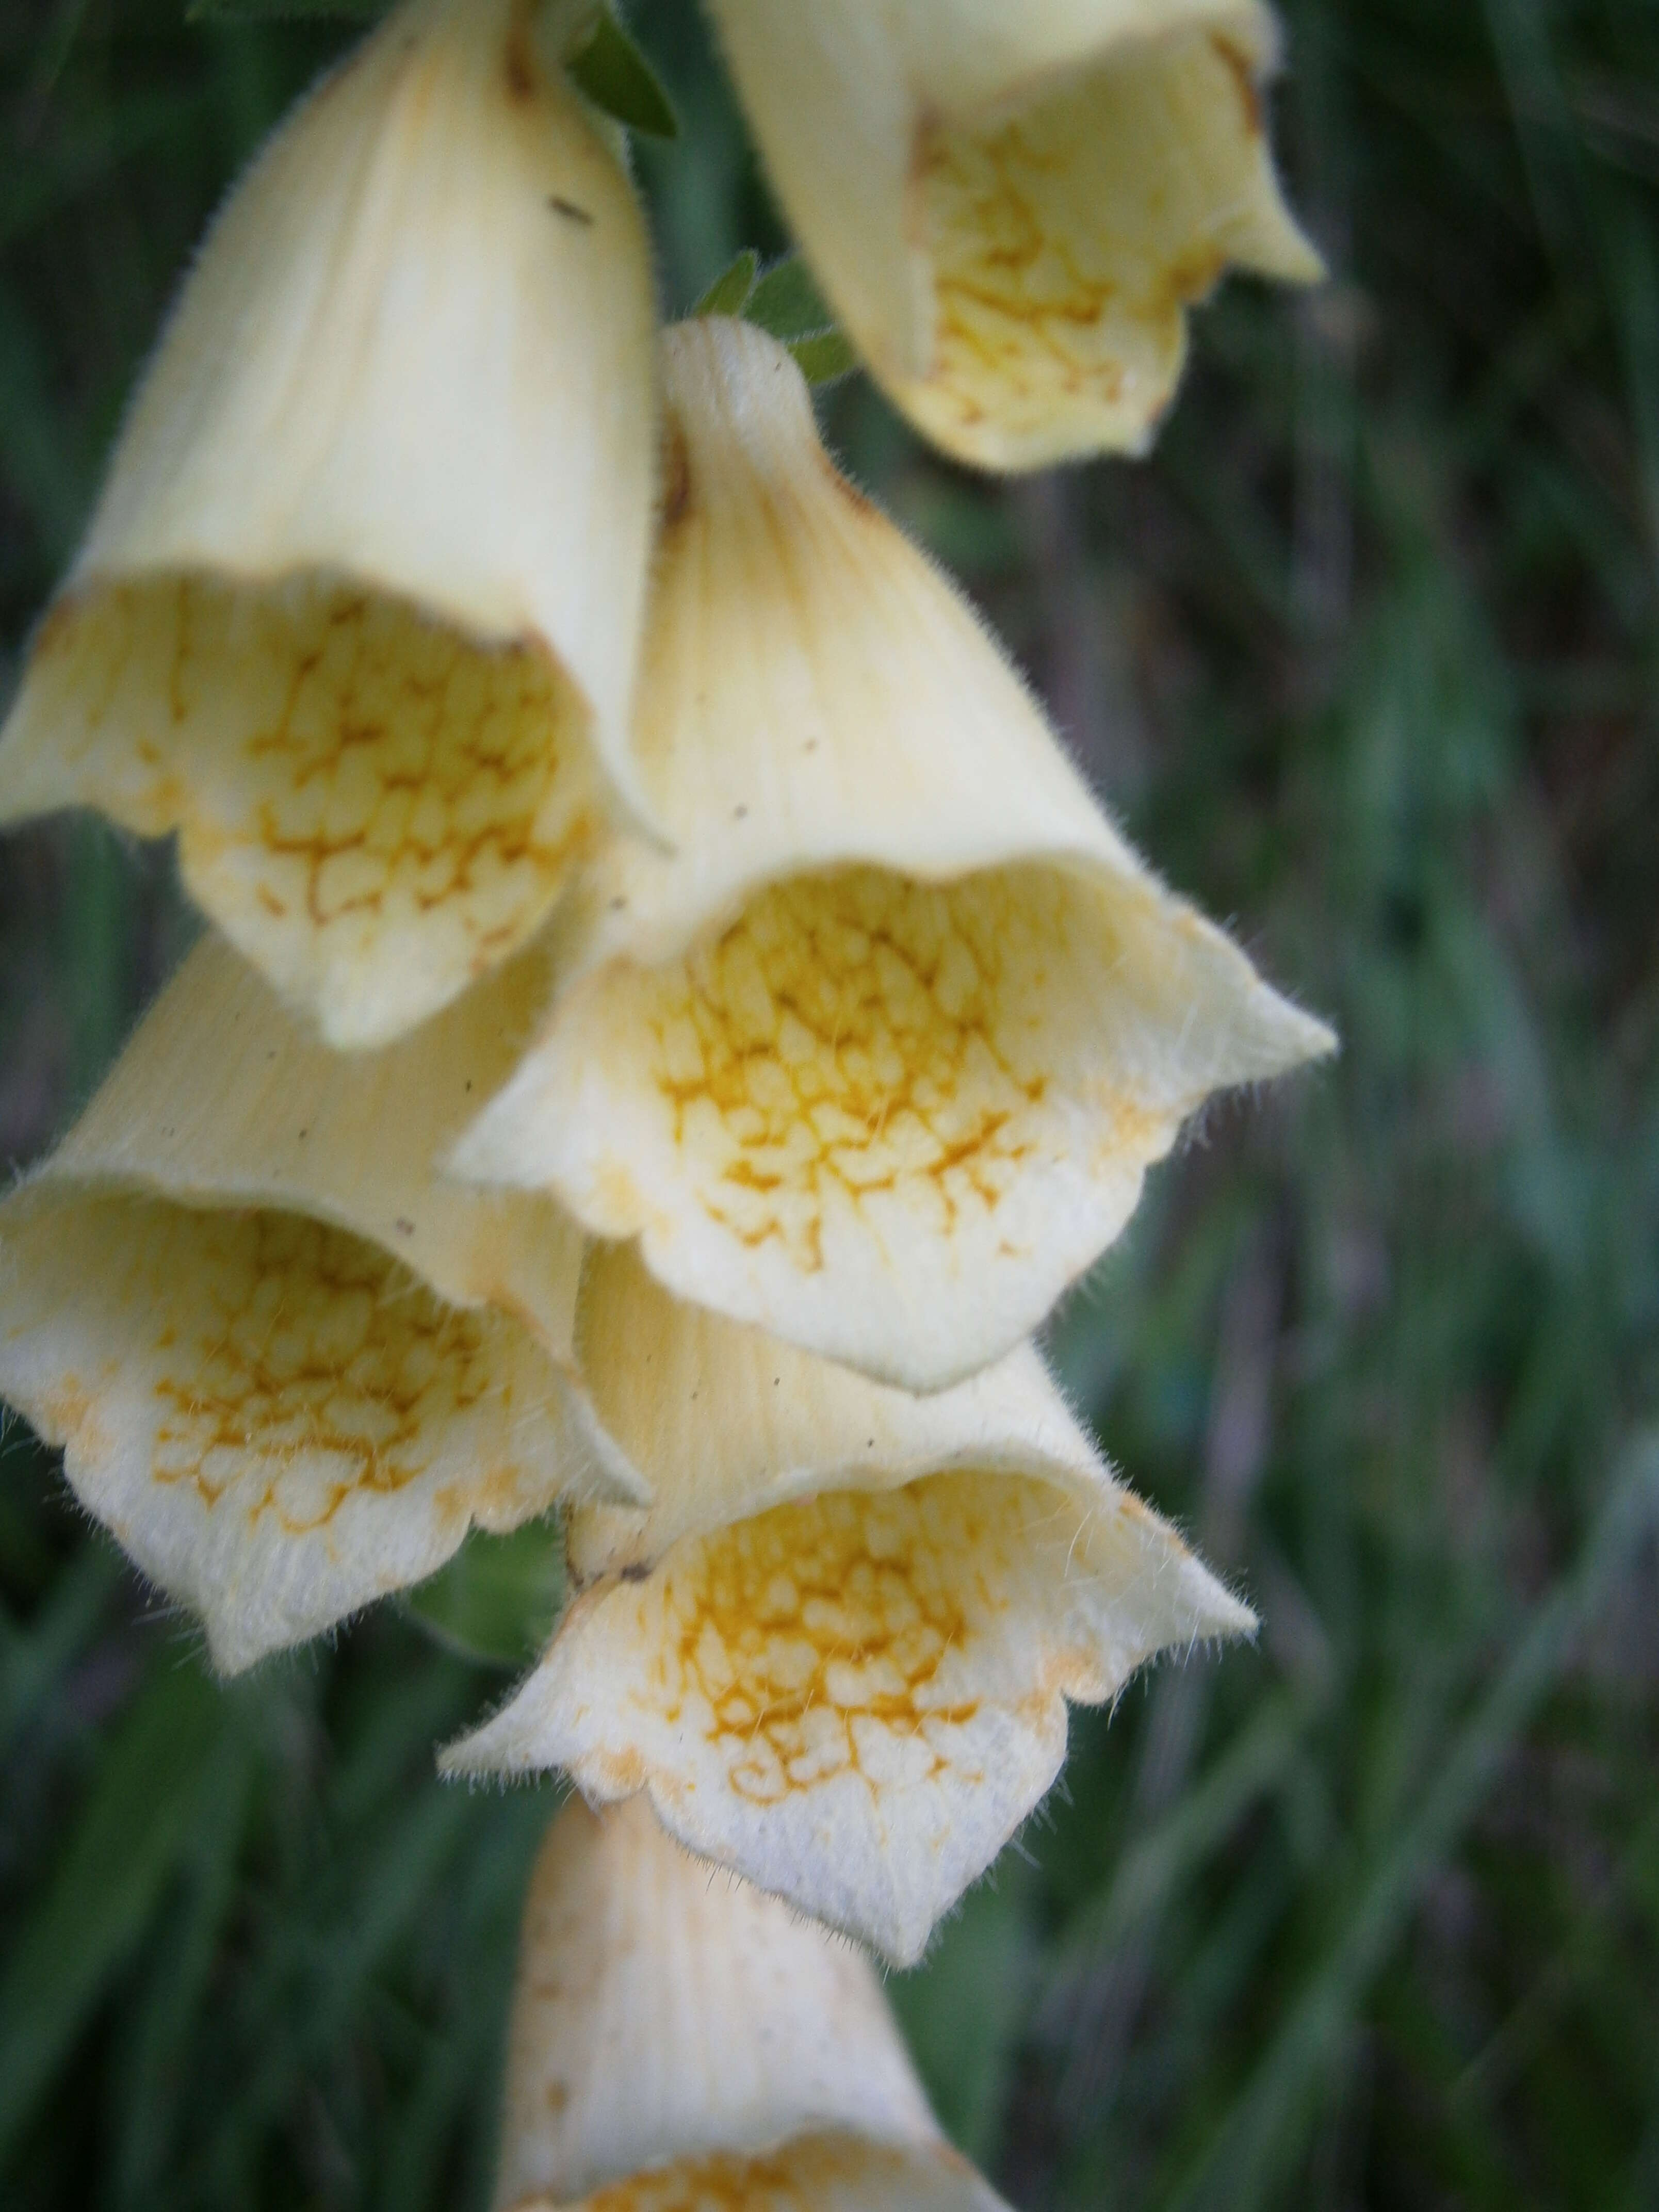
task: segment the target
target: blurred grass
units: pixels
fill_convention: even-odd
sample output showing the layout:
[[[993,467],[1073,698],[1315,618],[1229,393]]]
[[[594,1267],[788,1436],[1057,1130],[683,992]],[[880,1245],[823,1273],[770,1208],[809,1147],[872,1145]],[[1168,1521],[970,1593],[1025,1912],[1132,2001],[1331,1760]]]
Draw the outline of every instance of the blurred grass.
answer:
[[[1336,273],[1301,301],[1237,284],[1199,319],[1194,369],[1155,459],[999,489],[924,456],[860,379],[830,396],[830,430],[854,469],[960,573],[1032,672],[1099,784],[1168,876],[1237,923],[1271,972],[1338,1022],[1346,1050],[1332,1073],[1213,1114],[1054,1333],[1064,1374],[1125,1471],[1247,1589],[1265,1621],[1259,1650],[1160,1671],[1108,1716],[1079,1717],[1062,1790],[894,1996],[945,2122],[1026,2208],[1644,2207],[1659,2201],[1659,1668],[1652,1525],[1659,1218],[1659,6],[1635,0],[1299,0],[1277,111],[1295,193]],[[483,2207],[514,1915],[550,1793],[493,1798],[439,1790],[428,1747],[505,1686],[390,1610],[226,1692],[66,1503],[50,1461],[18,1427],[0,1447],[0,2195],[26,2208]],[[125,394],[204,216],[253,143],[342,36],[326,22],[185,23],[179,0],[10,0],[0,35],[0,634],[13,657],[73,543]],[[7,838],[0,875],[0,1152],[27,1159],[86,1091],[185,929],[162,857],[67,822]],[[675,96],[681,141],[641,149],[671,307],[695,300],[741,245],[783,246],[695,13],[683,0],[640,0],[632,19]]]

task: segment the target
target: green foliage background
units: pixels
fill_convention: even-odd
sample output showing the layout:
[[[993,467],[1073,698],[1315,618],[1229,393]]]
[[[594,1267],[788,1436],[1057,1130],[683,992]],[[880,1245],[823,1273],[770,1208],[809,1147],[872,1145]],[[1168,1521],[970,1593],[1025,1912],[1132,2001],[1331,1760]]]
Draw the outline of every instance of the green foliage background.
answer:
[[[1146,850],[1344,1034],[1334,1070],[1215,1113],[1054,1331],[1066,1376],[1127,1474],[1250,1591],[1267,1624],[1259,1649],[1155,1674],[1107,1715],[1078,1717],[1065,1785],[894,1996],[945,2122],[1024,2208],[1645,2207],[1659,2202],[1659,1681],[1652,1431],[1659,1285],[1659,7],[1651,0],[1294,0],[1277,122],[1293,190],[1336,274],[1302,301],[1235,283],[1199,319],[1194,368],[1155,459],[999,487],[930,459],[856,377],[825,396],[827,428],[853,470],[968,580]],[[501,2028],[520,1893],[553,1794],[471,1795],[436,1784],[429,1747],[505,1687],[392,1608],[226,1690],[209,1682],[196,1641],[72,1510],[51,1460],[14,1424],[0,1455],[0,2195],[9,2207],[472,2209],[487,2202]],[[182,0],[0,0],[0,688],[84,518],[125,397],[208,210],[282,107],[348,33],[325,21],[184,20]],[[85,1093],[186,933],[165,858],[65,819],[0,845],[0,1155],[26,1162]],[[670,308],[694,301],[740,245],[785,245],[690,0],[640,0],[630,16],[679,106],[679,142],[641,147]]]

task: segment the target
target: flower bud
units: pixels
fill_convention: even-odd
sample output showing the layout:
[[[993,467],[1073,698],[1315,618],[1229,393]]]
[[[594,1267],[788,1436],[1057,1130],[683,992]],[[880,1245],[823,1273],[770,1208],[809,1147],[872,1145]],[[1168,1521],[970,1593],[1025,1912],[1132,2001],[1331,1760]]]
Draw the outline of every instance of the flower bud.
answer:
[[[131,410],[84,547],[38,635],[0,749],[0,820],[88,804],[144,836],[178,833],[184,882],[227,934],[338,1045],[380,1044],[433,1012],[528,939],[617,807],[641,808],[627,728],[648,549],[653,441],[652,284],[643,228],[625,172],[557,67],[544,60],[529,0],[409,0],[298,108],[252,167],[210,232]]]
[[[1014,673],[958,595],[828,461],[800,375],[781,345],[746,325],[710,318],[667,333],[668,499],[641,679],[639,756],[673,852],[623,837],[600,854],[557,924],[559,993],[544,1032],[453,1156],[461,1174],[551,1190],[598,1237],[638,1239],[651,1270],[675,1291],[907,1388],[939,1389],[1008,1351],[1118,1233],[1183,1121],[1216,1087],[1261,1079],[1332,1047],[1329,1032],[1269,990],[1227,937],[1160,885],[1107,821]]]
[[[748,113],[785,211],[830,299],[887,393],[927,436],[957,458],[986,468],[1029,468],[1101,450],[1141,451],[1175,389],[1184,359],[1186,307],[1204,296],[1229,264],[1297,282],[1316,278],[1322,264],[1284,207],[1266,143],[1261,88],[1278,52],[1273,18],[1254,0],[825,0],[806,8],[761,0],[709,0]]]

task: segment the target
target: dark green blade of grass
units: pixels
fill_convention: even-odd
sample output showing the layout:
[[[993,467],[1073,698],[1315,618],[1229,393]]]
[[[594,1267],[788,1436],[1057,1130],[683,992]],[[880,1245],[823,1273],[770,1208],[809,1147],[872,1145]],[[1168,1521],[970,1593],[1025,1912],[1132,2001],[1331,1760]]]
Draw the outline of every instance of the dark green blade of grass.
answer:
[[[199,1793],[221,1745],[226,1715],[216,1689],[196,1667],[162,1662],[116,1732],[60,1867],[19,1931],[0,1984],[0,2160],[89,2014],[135,1948],[174,1869],[195,1819]]]
[[[1635,1447],[1595,1523],[1573,1574],[1540,1604],[1486,1695],[1454,1740],[1430,1790],[1363,1880],[1342,1935],[1304,1986],[1197,2172],[1177,2187],[1168,2201],[1174,2212],[1225,2205],[1230,2212],[1254,2212],[1282,2189],[1298,2112],[1314,2093],[1323,2069],[1341,2053],[1344,2035],[1367,1984],[1398,1940],[1423,1884],[1470,1820],[1610,1583],[1652,1532],[1659,1510],[1659,1440],[1644,1440]]]

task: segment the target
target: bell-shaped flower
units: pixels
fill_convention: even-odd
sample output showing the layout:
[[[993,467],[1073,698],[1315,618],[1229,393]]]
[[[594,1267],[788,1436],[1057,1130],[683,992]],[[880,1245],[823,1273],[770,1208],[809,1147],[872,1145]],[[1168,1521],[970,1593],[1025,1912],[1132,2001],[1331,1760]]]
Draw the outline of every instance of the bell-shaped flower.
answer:
[[[712,2205],[769,2208],[769,2212],[999,2212],[1000,2199],[941,2137],[870,1963],[855,1950],[752,1889],[710,1875],[676,1848],[638,1804],[595,1815],[574,1802],[556,1820],[535,1869],[524,1919],[518,1980],[510,2022],[496,2212],[545,2212],[580,2204],[586,2212],[705,2212]]]
[[[520,0],[408,0],[304,101],[259,157],[210,231],[128,419],[84,546],[38,633],[0,748],[0,820],[87,804],[145,836],[177,832],[185,885],[229,937],[339,1046],[381,1043],[431,1013],[525,941],[550,909],[577,858],[620,812],[639,813],[627,728],[649,546],[654,459],[653,310],[647,240],[624,167],[556,63],[565,0],[539,14]]]
[[[924,434],[955,457],[987,468],[1036,467],[1071,455],[1145,447],[1179,379],[1186,347],[1186,312],[1231,265],[1295,282],[1316,278],[1322,264],[1284,206],[1267,143],[1262,88],[1278,52],[1273,19],[1255,0],[821,0],[803,7],[762,0],[708,0],[756,135],[786,214],[827,295],[882,386]]]
[[[189,957],[82,1118],[44,1167],[0,1204],[0,1391],[64,1453],[74,1491],[152,1578],[202,1616],[216,1663],[233,1671],[434,1571],[474,1524],[506,1530],[572,1493],[644,1496],[625,1463],[592,1429],[568,1371],[583,1240],[549,1200],[473,1190],[435,1177],[429,1164],[493,1081],[501,1080],[545,981],[538,957],[526,953],[413,1036],[373,1054],[339,1056],[313,1040],[229,947],[210,938]]]
[[[589,1255],[576,1321],[575,1354],[594,1414],[652,1493],[648,1510],[576,1504],[566,1521],[572,1576],[580,1586],[542,1662],[501,1712],[443,1756],[447,1771],[479,1776],[564,1767],[595,1803],[647,1793],[661,1820],[686,1844],[905,1964],[919,1955],[936,1920],[987,1866],[1053,1782],[1065,1755],[1067,1700],[1105,1702],[1151,1654],[1249,1630],[1253,1617],[1194,1559],[1172,1530],[1111,1479],[1029,1346],[955,1389],[921,1398],[868,1380],[663,1292],[626,1247]]]
[[[462,1174],[554,1191],[596,1236],[639,1239],[651,1270],[673,1290],[890,1381],[933,1389],[972,1372],[1018,1343],[1125,1224],[1150,1164],[1216,1087],[1261,1079],[1331,1047],[1330,1033],[1268,989],[1233,943],[1155,879],[1102,813],[1019,680],[957,592],[829,463],[801,376],[781,346],[747,325],[710,318],[666,334],[667,499],[641,683],[639,760],[673,851],[621,837],[605,848],[556,922],[560,989],[547,1027],[454,1155]]]

